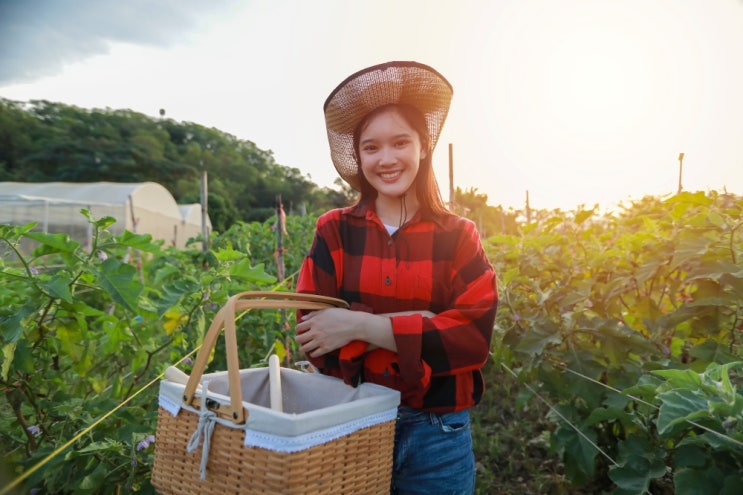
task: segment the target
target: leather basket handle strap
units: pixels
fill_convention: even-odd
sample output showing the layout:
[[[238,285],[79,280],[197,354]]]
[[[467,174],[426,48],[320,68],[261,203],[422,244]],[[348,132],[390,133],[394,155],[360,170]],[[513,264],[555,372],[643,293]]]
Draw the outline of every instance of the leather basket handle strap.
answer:
[[[348,308],[348,303],[339,299],[311,294],[269,291],[246,291],[231,296],[222,308],[218,311],[205,335],[204,340],[195,360],[192,371],[185,388],[183,399],[185,404],[192,405],[196,390],[221,331],[225,330],[225,344],[230,395],[230,405],[228,409],[220,408],[219,414],[228,417],[237,424],[243,423],[246,419],[242,401],[242,390],[240,382],[240,371],[235,321],[236,312],[251,309],[295,309],[318,310],[335,307]]]

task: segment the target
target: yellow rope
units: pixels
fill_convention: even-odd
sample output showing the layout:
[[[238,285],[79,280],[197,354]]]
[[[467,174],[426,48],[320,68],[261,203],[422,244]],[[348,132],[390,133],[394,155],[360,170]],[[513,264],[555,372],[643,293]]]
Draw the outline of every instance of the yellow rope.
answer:
[[[163,372],[120,404],[110,411],[105,414],[70,440],[47,456],[35,465],[23,473],[11,483],[0,490],[0,495],[4,495],[8,493],[40,468],[90,431],[141,393],[154,384],[160,381],[164,375]],[[199,346],[181,359],[175,365],[179,364],[199,350],[201,346]]]

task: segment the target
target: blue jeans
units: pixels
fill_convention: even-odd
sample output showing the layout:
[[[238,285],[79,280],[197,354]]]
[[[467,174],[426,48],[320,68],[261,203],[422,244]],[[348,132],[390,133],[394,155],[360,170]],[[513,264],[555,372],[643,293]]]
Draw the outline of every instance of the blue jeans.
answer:
[[[392,482],[390,493],[394,495],[473,495],[475,486],[475,463],[472,443],[469,410],[438,415],[401,407],[397,418],[395,437]]]

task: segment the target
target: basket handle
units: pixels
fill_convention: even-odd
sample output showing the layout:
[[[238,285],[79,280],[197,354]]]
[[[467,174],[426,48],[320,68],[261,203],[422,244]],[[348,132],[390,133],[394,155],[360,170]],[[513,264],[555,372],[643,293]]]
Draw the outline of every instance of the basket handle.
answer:
[[[230,408],[220,407],[218,414],[231,420],[237,424],[243,423],[246,419],[242,401],[235,321],[235,312],[247,309],[295,309],[318,310],[336,307],[349,308],[348,303],[340,299],[320,295],[286,292],[264,291],[246,291],[231,296],[222,308],[217,312],[206,334],[193,366],[184,391],[183,402],[197,408],[195,392],[205,369],[210,355],[216,344],[217,339],[223,328],[225,332],[225,344],[230,395]]]

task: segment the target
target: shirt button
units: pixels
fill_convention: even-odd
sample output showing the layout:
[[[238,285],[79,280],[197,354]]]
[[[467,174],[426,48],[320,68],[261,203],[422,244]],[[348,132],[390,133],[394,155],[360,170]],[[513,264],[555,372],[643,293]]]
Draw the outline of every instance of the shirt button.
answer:
[[[391,286],[391,280],[389,276],[387,277],[386,277],[385,281],[385,285],[389,286],[390,284]]]

